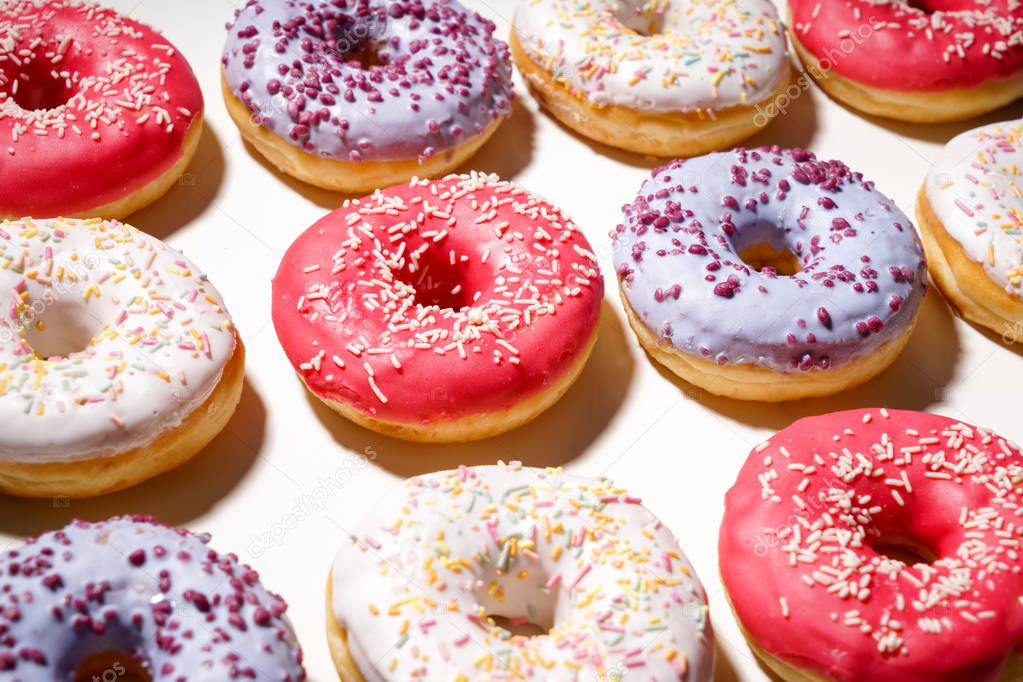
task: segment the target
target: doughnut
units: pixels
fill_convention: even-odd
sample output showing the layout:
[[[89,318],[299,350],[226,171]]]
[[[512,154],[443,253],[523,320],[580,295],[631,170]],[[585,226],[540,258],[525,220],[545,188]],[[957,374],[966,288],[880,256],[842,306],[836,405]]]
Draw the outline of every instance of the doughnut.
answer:
[[[886,3],[869,0],[790,0],[793,46],[808,72],[826,92],[844,104],[865,113],[909,122],[928,123],[967,119],[1001,107],[1023,96],[1023,8],[1014,0],[892,0]]]
[[[820,160],[807,150],[774,148],[741,149],[673,162],[657,170],[643,184],[635,200],[623,208],[624,220],[613,232],[613,256],[628,320],[649,354],[686,381],[712,393],[733,398],[772,402],[832,394],[867,381],[891,364],[907,343],[926,289],[926,268],[921,245],[909,220],[893,202],[841,162]]]
[[[536,98],[560,121],[579,134],[605,144],[638,153],[665,156],[691,156],[729,147],[759,131],[778,113],[775,107],[760,108],[756,105],[782,95],[790,83],[791,68],[783,29],[771,0],[666,0],[659,2],[596,0],[584,4],[568,0],[524,0],[515,14],[511,43],[513,59]]]
[[[285,616],[286,602],[263,587],[255,570],[240,563],[234,554],[220,554],[208,547],[209,535],[163,526],[151,518],[122,516],[95,523],[75,521],[60,530],[48,532],[0,556],[0,678],[22,682],[98,679],[121,678],[204,682],[243,679],[295,682],[305,679],[300,648]]]
[[[130,226],[115,221],[63,219],[25,220],[0,223],[0,424],[0,492],[29,497],[86,497],[122,489],[182,464],[200,450],[224,428],[239,401],[244,375],[244,347],[217,291],[193,264],[172,248]]]
[[[726,497],[719,543],[720,576],[733,609],[752,650],[784,680],[850,682],[1009,682],[1020,679],[1023,647],[1023,525],[1019,524],[1023,494],[1023,456],[1017,446],[993,432],[938,415],[882,409],[853,410],[801,419],[754,448]]]
[[[272,2],[249,0],[230,28],[223,59],[223,90],[228,110],[246,140],[278,169],[307,183],[338,192],[367,192],[420,177],[438,176],[457,168],[477,151],[511,112],[513,93],[508,45],[493,38],[494,24],[453,0],[279,0]]]
[[[1023,321],[1023,185],[1021,178],[1023,159],[1023,123],[1016,120],[982,126],[956,136],[943,149],[929,172],[917,200],[918,222],[932,277],[946,298],[963,317],[1009,338],[1016,336]]]
[[[592,479],[564,474],[561,470],[528,468],[515,463],[465,468],[410,478],[401,490],[382,499],[337,553],[328,583],[328,642],[340,677],[347,682],[415,680],[498,681],[663,681],[709,682],[713,677],[714,641],[704,589],[671,532],[634,497],[605,478]]]
[[[198,147],[203,121],[203,99],[196,77],[180,52],[155,30],[101,6],[80,0],[0,0],[0,153],[4,178],[0,186],[0,218],[41,217],[97,217],[120,219],[159,199],[180,179]]]
[[[272,320],[285,353],[309,390],[335,411],[367,428],[406,440],[437,442],[468,441],[487,437],[523,425],[556,402],[578,377],[595,343],[604,283],[587,239],[569,219],[546,201],[492,175],[474,174],[448,177],[440,181],[417,180],[350,201],[309,228],[288,249],[273,281]]]

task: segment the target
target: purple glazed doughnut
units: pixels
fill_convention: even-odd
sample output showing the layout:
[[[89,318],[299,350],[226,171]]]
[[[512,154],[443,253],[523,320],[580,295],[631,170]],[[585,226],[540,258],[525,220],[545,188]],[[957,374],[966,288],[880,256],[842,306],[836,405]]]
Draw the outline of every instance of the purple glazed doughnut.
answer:
[[[305,679],[301,650],[284,615],[285,601],[264,589],[256,572],[230,554],[219,554],[206,546],[210,537],[164,526],[144,517],[119,517],[97,523],[76,521],[61,530],[46,533],[18,549],[0,554],[0,679],[10,682],[49,682],[82,679],[111,670],[121,677],[130,671],[154,680],[170,682],[221,682],[228,679],[291,682]]]
[[[223,57],[223,89],[229,111],[248,141],[282,171],[326,189],[361,192],[451,171],[474,153],[511,111],[512,93],[509,46],[493,37],[494,24],[453,0],[249,0],[230,27]]]
[[[926,289],[923,250],[909,219],[871,183],[839,161],[820,161],[809,151],[773,148],[717,153],[665,165],[646,180],[635,200],[623,208],[624,219],[613,234],[614,260],[626,309],[633,328],[649,353],[684,379],[715,394],[742,399],[777,401],[831,394],[866,381],[891,364],[907,342]]]

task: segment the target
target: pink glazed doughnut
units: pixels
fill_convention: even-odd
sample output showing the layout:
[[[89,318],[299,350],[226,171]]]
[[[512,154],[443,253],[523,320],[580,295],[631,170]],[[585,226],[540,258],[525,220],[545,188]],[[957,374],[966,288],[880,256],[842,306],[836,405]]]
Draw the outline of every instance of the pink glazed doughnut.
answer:
[[[900,682],[986,682],[1019,680],[1023,639],[1023,518],[1023,456],[1016,445],[989,431],[937,415],[881,409],[861,409],[801,419],[754,449],[727,496],[719,543],[721,577],[738,620],[754,651],[785,680]]]
[[[907,121],[925,123],[967,119],[1001,107],[1023,95],[1023,7],[1015,0],[794,0],[790,3],[793,46],[808,71],[831,96],[865,113]]]
[[[286,252],[273,283],[273,321],[284,351],[309,389],[333,409],[365,427],[408,440],[461,441],[484,438],[524,424],[558,400],[579,375],[595,341],[604,286],[586,237],[556,207],[516,186],[487,175],[473,174],[396,186],[345,204],[304,232]]]
[[[220,554],[208,547],[209,536],[161,525],[149,518],[123,516],[96,523],[76,521],[62,529],[28,540],[25,546],[0,553],[0,679],[9,682],[47,682],[95,679],[150,679],[166,682],[221,682],[225,680],[258,680],[268,682],[297,682],[306,679],[301,651],[287,618],[285,601],[262,586],[258,574],[231,554]]]
[[[182,54],[155,30],[96,3],[79,0],[0,0],[0,173],[0,218],[102,217],[107,219],[122,218],[161,198],[179,180],[197,150],[203,125],[203,98],[198,81]]]

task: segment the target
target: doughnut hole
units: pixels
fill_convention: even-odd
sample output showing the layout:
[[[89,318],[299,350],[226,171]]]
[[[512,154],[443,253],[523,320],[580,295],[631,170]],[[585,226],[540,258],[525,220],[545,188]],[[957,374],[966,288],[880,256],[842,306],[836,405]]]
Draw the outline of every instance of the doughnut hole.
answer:
[[[359,21],[353,21],[345,15],[330,18],[336,24],[332,27],[325,27],[329,32],[328,50],[343,62],[365,69],[388,64],[389,59],[385,52],[386,40],[382,37],[385,20],[375,16],[360,17]],[[323,42],[323,38],[312,32],[310,37],[314,44]]]
[[[103,325],[81,302],[58,299],[50,302],[38,315],[34,305],[30,307],[31,318],[25,321],[23,329],[23,339],[38,357],[44,359],[66,357],[86,350],[103,330]],[[41,300],[38,305],[46,302]]]
[[[113,651],[104,651],[89,656],[79,663],[74,672],[73,682],[152,682],[152,677],[142,664],[130,655]]]
[[[8,93],[20,107],[27,111],[42,111],[54,109],[66,104],[73,95],[63,78],[55,77],[51,65],[47,63],[37,61],[21,66],[15,73],[8,73],[10,80],[7,86]]]
[[[759,242],[744,247],[738,254],[741,260],[747,265],[759,272],[767,268],[773,269],[778,275],[787,276],[795,275],[801,271],[801,264],[795,254],[786,249],[780,249],[768,242]]]
[[[662,11],[650,10],[651,4],[632,0],[621,0],[612,11],[614,17],[623,27],[636,34],[649,37],[667,33],[665,17]]]
[[[529,638],[546,635],[550,632],[550,627],[545,627],[541,625],[530,622],[525,618],[512,619],[504,616],[487,614],[488,617],[498,626],[515,636]]]
[[[868,546],[880,555],[907,565],[915,565],[920,564],[931,565],[937,560],[938,556],[927,544],[916,538],[893,534],[882,534],[869,538],[867,542]]]
[[[941,10],[943,8],[936,6],[941,3],[934,0],[908,0],[907,5],[911,8],[915,9],[929,15]]]
[[[474,303],[475,293],[468,285],[466,262],[456,254],[453,263],[450,249],[424,242],[427,248],[416,255],[417,249],[410,243],[409,248],[410,256],[406,258],[404,266],[395,273],[395,278],[415,289],[415,301],[417,305],[424,307],[434,306],[443,309],[459,310]]]
[[[743,263],[759,272],[767,270],[783,276],[790,276],[799,273],[803,267],[800,260],[789,247],[783,231],[777,226],[767,222],[754,220],[746,223],[737,221],[735,231],[730,237],[732,249]]]
[[[485,574],[478,577],[473,590],[475,598],[484,617],[513,635],[528,638],[545,636],[555,627],[559,588],[546,589],[547,576],[539,566],[526,567],[516,566],[506,574],[492,566]]]
[[[386,65],[389,61],[382,51],[386,44],[377,40],[366,40],[354,50],[343,55],[343,60],[350,64],[354,64],[364,70]]]

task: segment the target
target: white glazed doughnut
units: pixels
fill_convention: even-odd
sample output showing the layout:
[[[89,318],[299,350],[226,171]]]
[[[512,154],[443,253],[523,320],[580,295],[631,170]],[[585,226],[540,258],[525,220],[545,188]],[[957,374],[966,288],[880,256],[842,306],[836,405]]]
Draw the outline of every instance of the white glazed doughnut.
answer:
[[[947,144],[929,173],[918,199],[918,220],[932,276],[948,300],[969,320],[988,327],[1001,334],[1012,335],[1023,320],[1023,123],[1015,120],[983,126],[960,134]]]
[[[409,479],[399,493],[384,499],[337,554],[328,587],[328,638],[339,673],[345,682],[423,679],[483,682],[510,679],[570,682],[673,680],[705,682],[712,677],[714,645],[703,588],[670,531],[634,498],[608,480],[569,476],[556,469],[524,468],[515,463],[447,471]],[[530,624],[548,632],[532,636],[513,634],[493,618],[517,625]]]
[[[728,147],[764,127],[771,117],[753,106],[780,93],[788,85],[791,72],[784,33],[773,4],[768,0],[699,0],[692,2],[665,0],[649,3],[634,0],[597,0],[582,4],[566,0],[526,0],[517,10],[512,38],[513,57],[532,89],[560,120],[582,134],[615,147],[664,156],[688,156]]]
[[[242,381],[244,351],[219,294],[193,264],[160,241],[120,222],[28,219],[0,224],[0,424],[0,490],[23,496],[91,495],[125,487],[187,460],[223,428],[238,402]]]

